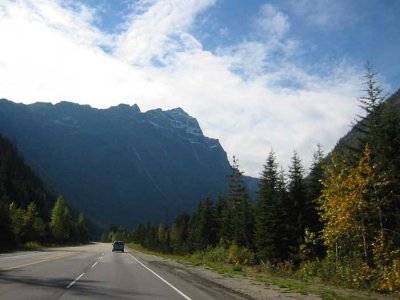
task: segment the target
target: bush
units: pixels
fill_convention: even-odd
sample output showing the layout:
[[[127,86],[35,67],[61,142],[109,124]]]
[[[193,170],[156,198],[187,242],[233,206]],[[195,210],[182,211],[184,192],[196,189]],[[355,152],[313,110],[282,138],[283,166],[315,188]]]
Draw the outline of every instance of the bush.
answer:
[[[245,265],[250,265],[254,264],[255,260],[255,256],[253,252],[248,249],[244,247],[240,247],[234,244],[229,247],[228,252],[227,263],[238,265],[238,264]]]
[[[400,259],[395,259],[390,267],[386,267],[380,275],[380,279],[377,288],[380,291],[385,292],[389,292],[400,291]]]
[[[26,242],[23,247],[24,249],[29,250],[39,250],[43,248],[41,244],[35,241],[29,241],[31,242]]]

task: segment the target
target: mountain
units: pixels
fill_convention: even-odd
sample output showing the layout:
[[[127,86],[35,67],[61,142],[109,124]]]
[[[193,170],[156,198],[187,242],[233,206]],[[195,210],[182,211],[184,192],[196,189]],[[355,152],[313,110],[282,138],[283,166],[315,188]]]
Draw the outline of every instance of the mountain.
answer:
[[[218,140],[205,137],[197,121],[180,108],[164,111],[158,109],[142,112],[137,105],[130,106],[122,104],[108,109],[98,109],[85,105],[63,102],[53,105],[48,103],[37,103],[29,105],[17,104],[5,99],[0,99],[0,131],[14,142],[32,167],[37,170],[44,180],[70,200],[76,208],[81,210],[99,222],[106,224],[121,224],[129,227],[149,221],[156,222],[169,222],[181,211],[193,211],[199,200],[209,195],[215,196],[226,191],[227,176],[230,172],[230,166],[226,154]],[[245,179],[254,186],[254,178]]]

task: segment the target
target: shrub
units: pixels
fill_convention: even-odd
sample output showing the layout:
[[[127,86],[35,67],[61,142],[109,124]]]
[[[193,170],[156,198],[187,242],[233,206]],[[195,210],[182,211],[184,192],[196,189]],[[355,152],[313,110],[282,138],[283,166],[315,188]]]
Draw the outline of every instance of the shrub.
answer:
[[[29,241],[31,242],[26,242],[23,247],[24,249],[29,250],[38,250],[42,249],[42,245],[39,243],[35,241]]]
[[[236,264],[246,265],[250,265],[254,264],[255,260],[255,256],[253,252],[248,249],[244,247],[240,247],[234,244],[229,247],[228,252],[227,263],[233,264],[238,265]]]

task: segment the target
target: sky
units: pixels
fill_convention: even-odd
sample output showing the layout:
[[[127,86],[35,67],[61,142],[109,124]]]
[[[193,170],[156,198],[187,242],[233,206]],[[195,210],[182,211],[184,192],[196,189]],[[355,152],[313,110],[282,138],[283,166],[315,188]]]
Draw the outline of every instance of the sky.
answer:
[[[21,103],[70,101],[98,108],[107,108],[121,103],[138,104],[142,111],[158,108],[165,110],[180,107],[198,120],[205,135],[219,140],[230,159],[235,155],[245,175],[259,176],[269,152],[274,151],[281,166],[287,170],[295,150],[302,160],[305,170],[309,168],[313,153],[320,143],[327,154],[341,137],[347,133],[356,114],[360,113],[358,98],[363,95],[364,67],[367,60],[373,64],[385,93],[390,94],[400,88],[400,0],[390,0],[182,0],[0,0],[0,97]]]

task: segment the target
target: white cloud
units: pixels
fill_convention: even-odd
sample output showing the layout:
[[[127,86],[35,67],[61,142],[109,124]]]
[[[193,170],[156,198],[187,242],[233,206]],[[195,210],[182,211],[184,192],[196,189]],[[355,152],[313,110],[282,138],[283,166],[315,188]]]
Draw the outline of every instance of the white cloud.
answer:
[[[139,5],[143,14],[134,14],[127,25],[128,29],[120,35],[114,52],[116,56],[131,64],[142,65],[147,65],[155,58],[163,62],[166,57],[172,53],[179,51],[191,50],[192,47],[199,48],[199,43],[193,43],[193,39],[187,43],[188,39],[186,32],[190,27],[196,16],[196,15],[215,4],[215,0],[164,0],[160,1],[141,1]],[[146,4],[150,6],[145,10]]]
[[[301,17],[313,26],[317,26],[322,29],[327,30],[333,30],[342,29],[357,22],[362,18],[364,13],[360,8],[365,5],[371,2],[361,1],[340,1],[320,0],[316,1],[312,0],[290,0],[289,2],[293,13]]]
[[[59,1],[43,0],[37,1],[19,0],[2,2],[0,6],[0,36],[2,43],[0,50],[0,96],[17,102],[30,103],[37,101],[57,102],[64,100],[100,107],[107,107],[123,102],[132,104],[137,103],[144,110],[160,107],[166,109],[180,106],[198,119],[206,135],[219,139],[229,156],[237,155],[246,174],[258,176],[269,150],[273,148],[285,168],[288,164],[295,148],[307,163],[315,146],[319,141],[328,151],[345,132],[357,109],[356,98],[360,87],[358,73],[348,64],[329,65],[327,75],[321,76],[309,72],[290,62],[290,53],[298,46],[294,40],[289,38],[290,23],[285,15],[272,6],[264,6],[256,22],[261,22],[255,35],[251,35],[248,40],[228,48],[221,47],[217,54],[204,50],[202,44],[190,33],[197,15],[213,5],[215,0],[164,0],[140,1],[140,10],[135,10],[126,26],[126,30],[117,37],[109,36],[92,25],[92,20],[96,18],[96,11],[78,5],[73,9],[60,5]],[[103,44],[115,49],[112,55],[101,50]],[[162,63],[164,67],[156,67],[151,62],[155,59]],[[279,59],[274,56],[278,53],[283,54]]]
[[[261,7],[259,15],[255,23],[257,27],[271,38],[281,38],[288,32],[290,28],[290,24],[287,16],[270,4],[265,4]]]

